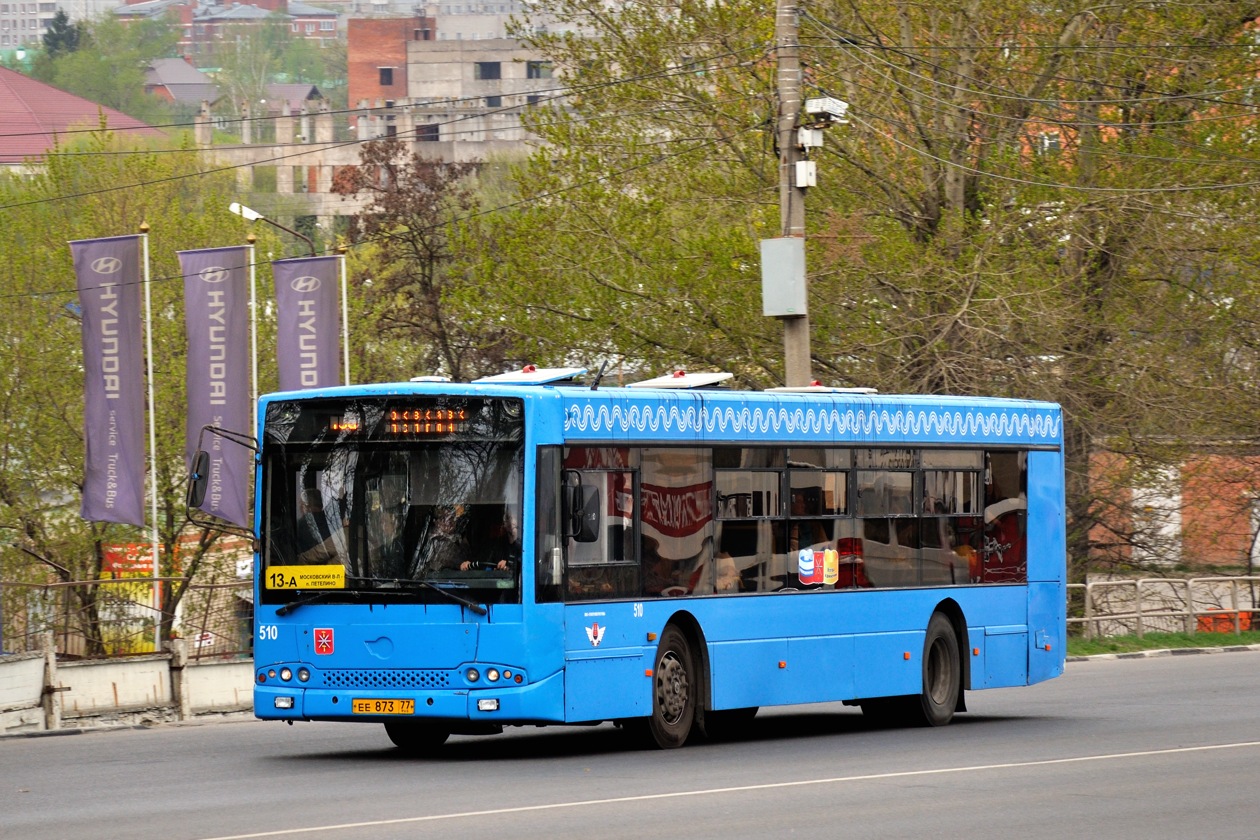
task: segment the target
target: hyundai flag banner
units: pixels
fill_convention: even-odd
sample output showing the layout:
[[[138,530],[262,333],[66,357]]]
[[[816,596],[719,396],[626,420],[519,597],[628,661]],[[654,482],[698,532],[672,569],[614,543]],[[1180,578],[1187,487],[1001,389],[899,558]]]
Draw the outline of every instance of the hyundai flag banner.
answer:
[[[81,510],[83,519],[144,526],[143,507],[146,465],[144,434],[143,332],[141,326],[141,237],[135,235],[70,242],[82,315],[82,338],[85,375],[85,472]]]
[[[251,525],[248,502],[251,454],[244,446],[209,432],[201,439],[201,429],[209,425],[248,436],[250,428],[251,403],[249,346],[248,279],[249,248],[243,246],[178,252],[184,281],[187,340],[187,404],[186,450],[190,470],[199,441],[209,455],[208,487],[200,510],[244,528]]]
[[[277,349],[280,391],[299,390],[339,385],[338,366],[338,296],[339,256],[282,259],[271,263],[276,287],[278,332]]]

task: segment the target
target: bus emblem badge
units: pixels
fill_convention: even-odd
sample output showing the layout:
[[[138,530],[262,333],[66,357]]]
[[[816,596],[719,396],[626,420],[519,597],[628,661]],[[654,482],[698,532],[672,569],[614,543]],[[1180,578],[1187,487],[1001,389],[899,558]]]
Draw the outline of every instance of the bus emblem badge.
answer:
[[[334,653],[334,631],[330,628],[318,628],[314,630],[314,641],[315,653],[321,655],[326,655]]]
[[[592,646],[596,647],[600,645],[604,636],[606,628],[602,627],[596,622],[590,627],[585,628],[586,634]]]

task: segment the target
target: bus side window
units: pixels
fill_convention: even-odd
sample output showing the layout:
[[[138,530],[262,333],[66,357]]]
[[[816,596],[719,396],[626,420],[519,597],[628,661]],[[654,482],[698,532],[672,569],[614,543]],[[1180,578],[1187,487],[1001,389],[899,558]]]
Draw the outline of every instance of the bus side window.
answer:
[[[988,452],[987,458],[984,523],[984,545],[980,578],[983,583],[1025,582],[1027,578],[1026,537],[1027,500],[1026,495],[1026,452]]]

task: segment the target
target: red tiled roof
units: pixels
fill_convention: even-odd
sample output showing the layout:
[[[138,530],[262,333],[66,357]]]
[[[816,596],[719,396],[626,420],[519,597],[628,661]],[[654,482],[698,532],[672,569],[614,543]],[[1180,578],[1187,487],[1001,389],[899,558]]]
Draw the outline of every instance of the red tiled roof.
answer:
[[[137,119],[61,90],[4,67],[0,67],[0,165],[18,165],[31,158],[42,158],[59,136],[64,143],[66,130],[97,128],[103,115],[109,129],[143,137],[162,137],[162,132]]]

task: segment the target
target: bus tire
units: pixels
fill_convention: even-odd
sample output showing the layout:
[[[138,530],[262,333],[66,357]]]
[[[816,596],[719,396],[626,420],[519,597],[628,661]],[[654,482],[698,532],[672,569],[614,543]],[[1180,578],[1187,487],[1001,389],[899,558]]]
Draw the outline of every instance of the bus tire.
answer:
[[[958,637],[952,621],[943,613],[935,611],[929,622],[926,635],[922,663],[922,691],[918,698],[918,706],[915,723],[928,726],[941,726],[949,724],[958,706],[961,690],[961,669]]]
[[[647,731],[650,738],[650,745],[660,749],[680,748],[689,738],[696,715],[697,701],[697,676],[694,657],[687,637],[677,626],[670,624],[662,633],[654,661],[652,699],[652,714],[647,720]]]
[[[389,738],[396,747],[410,755],[418,757],[433,756],[449,737],[449,728],[429,721],[401,720],[385,722],[384,727]]]

